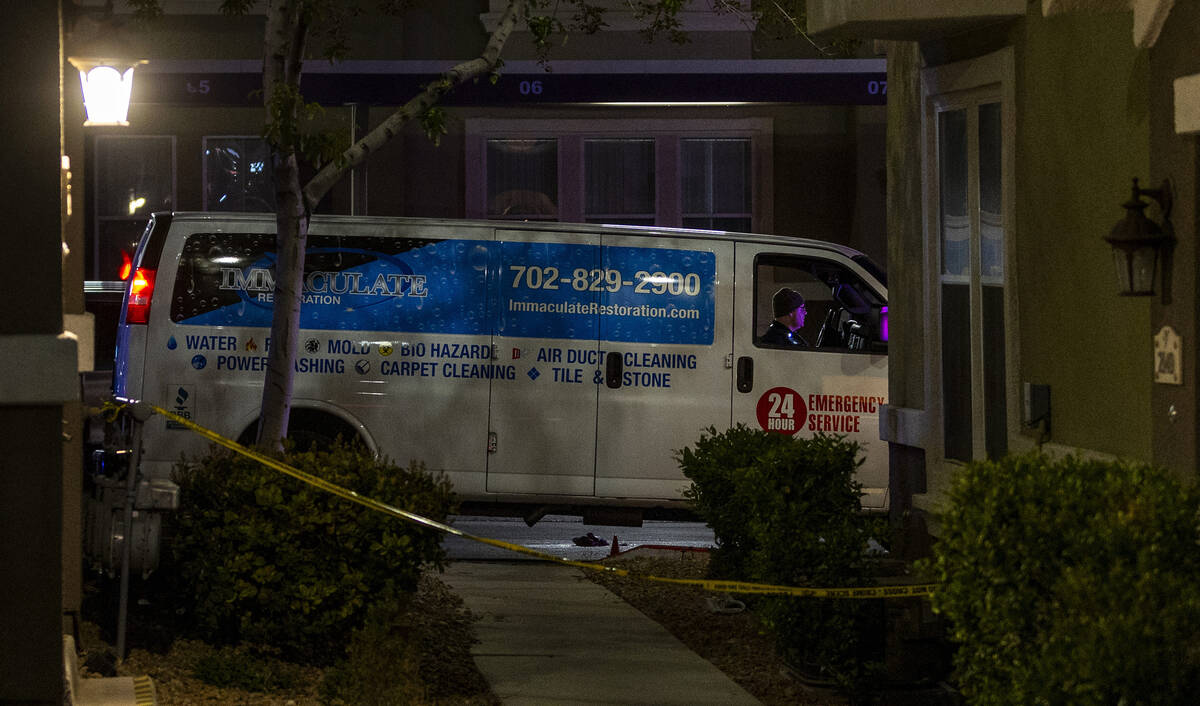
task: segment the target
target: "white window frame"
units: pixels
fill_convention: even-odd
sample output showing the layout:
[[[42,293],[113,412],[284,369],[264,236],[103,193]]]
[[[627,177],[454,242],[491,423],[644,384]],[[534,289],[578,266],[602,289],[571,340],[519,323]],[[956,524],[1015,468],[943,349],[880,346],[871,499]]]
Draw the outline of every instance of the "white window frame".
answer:
[[[926,69],[921,72],[922,103],[924,226],[927,320],[933,324],[928,328],[925,382],[927,399],[931,401],[930,436],[933,448],[927,449],[931,462],[957,466],[960,462],[946,458],[942,350],[942,307],[941,284],[951,278],[942,275],[938,114],[947,108],[974,107],[984,103],[1001,103],[1002,141],[1002,217],[1005,224],[1003,266],[1005,337],[1005,380],[1007,444],[1010,451],[1019,450],[1020,397],[1019,331],[1016,263],[1015,170],[1016,130],[1015,64],[1013,48],[1008,47],[980,58]],[[983,311],[979,248],[979,222],[972,216],[970,302],[971,336],[972,459],[986,459],[986,437],[982,331]],[[977,212],[978,193],[970,194],[971,214]],[[978,184],[977,165],[972,162],[970,183]],[[974,145],[978,135],[969,135],[970,145]]]
[[[656,180],[656,226],[682,227],[682,202],[680,176],[680,140],[688,138],[743,138],[751,140],[751,232],[773,232],[773,122],[770,118],[700,119],[663,120],[659,119],[560,120],[482,119],[466,120],[466,214],[468,218],[487,218],[486,143],[488,139],[558,139],[558,220],[562,222],[584,222],[584,140],[592,138],[655,138]]]

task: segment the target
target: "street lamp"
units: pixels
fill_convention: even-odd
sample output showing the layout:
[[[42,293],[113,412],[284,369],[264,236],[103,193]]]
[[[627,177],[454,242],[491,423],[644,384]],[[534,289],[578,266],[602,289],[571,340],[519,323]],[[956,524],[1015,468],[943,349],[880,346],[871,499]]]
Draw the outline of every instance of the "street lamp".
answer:
[[[1160,189],[1143,189],[1138,187],[1138,179],[1134,177],[1131,199],[1123,205],[1127,212],[1124,218],[1118,221],[1105,239],[1111,245],[1121,296],[1150,296],[1154,294],[1154,279],[1160,253],[1174,243],[1170,215],[1173,200],[1170,181],[1166,179]],[[1142,195],[1151,197],[1159,203],[1162,214],[1162,226],[1148,219],[1143,211],[1150,204],[1140,199]]]
[[[129,126],[127,117],[132,87],[134,67],[148,62],[143,60],[87,59],[73,57],[68,59],[73,66],[79,70],[84,102],[87,116],[84,126]]]

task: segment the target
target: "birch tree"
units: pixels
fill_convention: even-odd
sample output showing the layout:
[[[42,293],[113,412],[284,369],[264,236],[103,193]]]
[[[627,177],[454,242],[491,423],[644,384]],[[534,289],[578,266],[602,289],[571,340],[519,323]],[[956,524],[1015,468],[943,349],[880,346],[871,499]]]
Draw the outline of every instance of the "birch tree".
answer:
[[[305,253],[309,220],[320,199],[349,172],[395,136],[406,122],[423,118],[427,125],[436,126],[436,117],[430,113],[441,97],[461,84],[497,71],[501,52],[526,2],[511,0],[479,57],[458,64],[434,81],[338,157],[324,164],[307,184],[300,185],[301,138],[295,130],[306,107],[299,87],[306,47],[320,3],[313,0],[275,0],[269,4],[264,40],[263,93],[267,116],[265,134],[272,148],[276,183],[277,250],[274,307],[267,370],[265,375],[258,439],[259,446],[279,448],[287,432],[294,378],[294,365],[298,340]]]

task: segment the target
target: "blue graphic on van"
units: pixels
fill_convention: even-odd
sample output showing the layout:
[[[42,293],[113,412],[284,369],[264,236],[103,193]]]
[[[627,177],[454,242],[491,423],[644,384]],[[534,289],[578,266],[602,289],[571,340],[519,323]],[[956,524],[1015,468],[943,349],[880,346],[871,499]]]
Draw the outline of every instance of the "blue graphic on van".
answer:
[[[583,244],[443,240],[437,241],[387,237],[310,236],[302,290],[301,327],[314,330],[431,333],[708,345],[714,340],[715,256],[710,251],[602,246]],[[270,327],[274,296],[275,260],[273,236],[258,234],[194,234],[186,242],[172,296],[171,319],[180,325]]]
[[[340,301],[340,294],[358,297],[356,305],[360,309],[388,302],[390,297],[426,296],[424,275],[415,274],[405,262],[388,254],[355,248],[311,248],[305,257],[320,261],[322,255],[355,256],[365,257],[368,263],[360,270],[306,270],[302,285],[304,303],[328,303],[335,300]],[[236,292],[247,303],[267,309],[271,308],[270,295],[274,292],[275,253],[266,253],[262,259],[247,268],[233,267],[220,267],[220,290]]]
[[[501,244],[500,290],[501,304],[497,317],[496,334],[509,336],[577,339],[646,343],[711,344],[714,339],[715,256],[710,252],[659,248],[605,247],[578,244],[506,242]]]
[[[409,240],[399,238],[312,237],[313,245],[306,251],[300,326],[310,329],[485,334],[489,332],[486,315],[487,242]],[[270,327],[275,285],[275,252],[264,249],[274,243],[249,234],[225,235],[224,243],[244,237],[248,242],[235,248],[226,248],[219,257],[212,257],[202,247],[191,247],[190,236],[184,258],[195,257],[195,262],[181,262],[181,273],[177,278],[171,318],[181,325]],[[186,266],[194,291],[180,291]],[[243,257],[225,255],[226,249],[246,254]],[[374,247],[358,247],[363,241]]]

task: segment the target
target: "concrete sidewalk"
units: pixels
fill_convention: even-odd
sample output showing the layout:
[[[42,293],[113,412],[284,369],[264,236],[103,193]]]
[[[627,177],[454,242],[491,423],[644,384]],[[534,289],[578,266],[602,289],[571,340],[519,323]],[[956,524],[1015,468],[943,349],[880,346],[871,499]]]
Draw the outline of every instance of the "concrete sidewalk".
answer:
[[[711,704],[732,705],[761,703],[709,663],[688,649],[666,630],[604,588],[584,578],[580,569],[540,562],[457,562],[451,565],[442,578],[480,619],[475,626],[480,643],[473,648],[474,661],[504,704]]]

